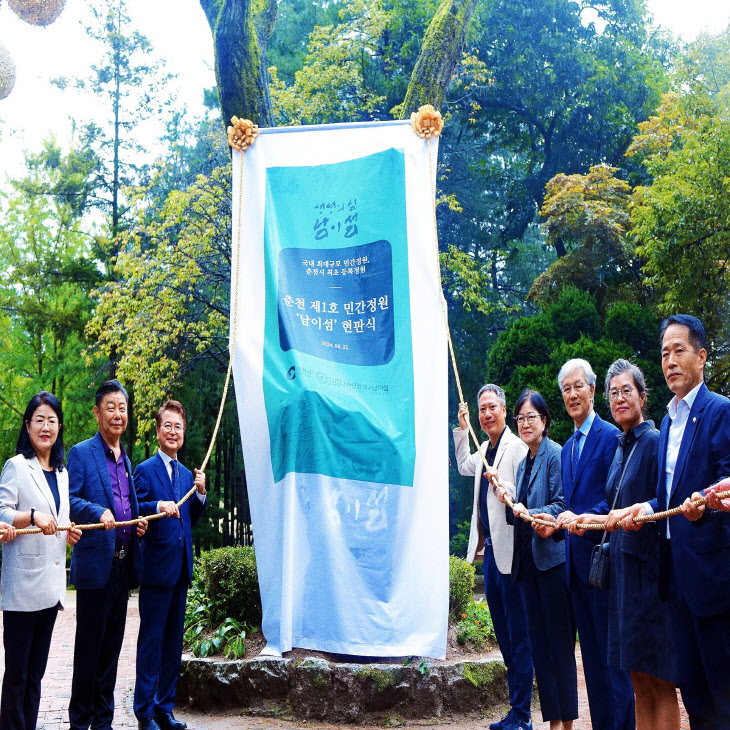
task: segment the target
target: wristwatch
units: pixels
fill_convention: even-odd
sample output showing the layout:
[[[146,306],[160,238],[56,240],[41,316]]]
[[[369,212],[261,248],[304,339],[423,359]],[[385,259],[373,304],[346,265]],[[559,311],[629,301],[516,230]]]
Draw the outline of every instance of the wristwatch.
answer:
[[[30,513],[30,524],[31,526],[35,526],[34,515],[35,509],[33,508],[31,508]]]

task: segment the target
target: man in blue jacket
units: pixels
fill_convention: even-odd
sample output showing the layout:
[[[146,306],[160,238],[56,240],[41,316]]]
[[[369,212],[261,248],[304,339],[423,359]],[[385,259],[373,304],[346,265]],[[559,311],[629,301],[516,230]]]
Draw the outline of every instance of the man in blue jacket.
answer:
[[[187,420],[186,411],[181,403],[170,399],[156,413],[156,424],[159,449],[155,455],[135,468],[134,479],[141,514],[146,516],[164,512],[165,518],[153,520],[142,546],[142,568],[139,604],[140,620],[137,653],[137,675],[134,700],[134,711],[139,721],[140,730],[182,730],[187,725],[174,717],[175,689],[181,666],[182,642],[187,591],[192,579],[193,564],[192,527],[200,519],[206,503],[205,474],[196,469],[195,476],[176,459],[183,444]],[[198,489],[193,496],[178,507],[178,503],[193,486]]]
[[[98,388],[95,399],[94,413],[99,429],[95,436],[71,448],[68,457],[70,519],[77,524],[103,523],[105,530],[84,531],[72,554],[70,581],[76,588],[76,632],[69,716],[71,730],[111,730],[114,711],[114,693],[119,655],[124,635],[129,590],[139,585],[141,559],[139,539],[146,531],[147,523],[144,519],[134,526],[116,527],[116,523],[138,518],[138,511],[130,462],[120,440],[127,426],[127,392],[118,380],[109,380]]]
[[[575,621],[580,641],[592,726],[596,730],[631,730],[635,727],[633,687],[628,672],[607,665],[608,625],[608,592],[591,586],[588,580],[593,547],[600,541],[601,532],[591,531],[584,536],[566,534],[566,565]],[[561,470],[566,509],[558,518],[557,525],[562,528],[579,515],[589,511],[605,498],[607,474],[616,450],[618,429],[600,418],[594,409],[596,376],[588,362],[582,359],[574,359],[565,363],[559,372],[558,379],[567,412],[574,422],[574,432],[561,450]],[[552,527],[536,530],[543,536],[550,535]]]
[[[730,400],[709,391],[704,382],[704,369],[707,358],[706,334],[702,323],[694,316],[678,314],[666,318],[660,327],[662,366],[667,386],[674,394],[661,425],[657,498],[644,505],[635,505],[628,509],[622,523],[625,529],[640,529],[629,517],[682,506],[684,515],[670,517],[660,531],[664,538],[663,575],[668,586],[669,608],[673,624],[677,653],[678,681],[692,730],[730,728],[730,556],[730,516],[724,513],[727,509],[708,488],[730,476]],[[689,502],[705,494],[708,498],[708,507],[693,507]]]

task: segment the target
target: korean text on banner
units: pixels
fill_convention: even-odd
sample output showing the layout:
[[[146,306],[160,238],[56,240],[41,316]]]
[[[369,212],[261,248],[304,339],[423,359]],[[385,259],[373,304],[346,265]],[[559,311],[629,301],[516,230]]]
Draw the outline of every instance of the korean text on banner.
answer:
[[[444,656],[448,607],[448,519],[446,349],[434,244],[432,183],[436,149],[417,137],[406,123],[265,130],[244,156],[234,153],[234,247],[239,243],[238,311],[234,371],[264,616],[263,629],[269,653],[280,653],[294,646],[350,654],[378,656]]]

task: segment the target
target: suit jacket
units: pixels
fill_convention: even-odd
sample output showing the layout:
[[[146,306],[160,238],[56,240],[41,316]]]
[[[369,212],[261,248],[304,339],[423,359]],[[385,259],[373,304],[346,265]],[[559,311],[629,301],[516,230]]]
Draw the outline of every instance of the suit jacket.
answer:
[[[543,438],[537,452],[530,477],[525,501],[523,502],[530,514],[547,513],[556,516],[565,510],[565,505],[561,475],[561,446],[548,438]],[[559,530],[552,538],[544,539],[532,530],[532,550],[534,562],[538,570],[545,571],[566,561],[565,548],[563,544],[564,532]],[[520,492],[526,468],[526,458],[520,462],[517,470],[515,491],[519,501],[522,496]],[[517,518],[509,507],[505,507],[507,523],[513,524]]]
[[[53,607],[59,603],[64,604],[66,592],[66,532],[57,532],[54,537],[38,534],[18,536],[14,541],[4,544],[2,552],[3,561],[0,585],[2,610],[19,611],[35,611]],[[69,524],[68,470],[55,470],[60,498],[60,509],[56,509],[55,501],[37,457],[27,460],[23,455],[17,455],[7,461],[0,477],[0,520],[12,525],[17,512],[28,512],[31,508],[53,515],[58,524]]]
[[[686,424],[677,459],[670,499],[666,498],[666,453],[671,420],[668,415],[662,421],[660,433],[657,499],[651,502],[652,508],[660,511],[678,506],[695,491],[700,492],[730,474],[730,400],[709,391],[703,383],[695,399]],[[695,614],[701,616],[710,616],[730,611],[730,514],[706,509],[703,517],[696,522],[690,522],[682,514],[669,518],[671,556],[676,578],[673,588]],[[661,536],[666,540],[666,529],[660,524]]]
[[[615,426],[606,422],[597,413],[585,441],[577,467],[575,480],[571,476],[571,456],[575,432],[568,440],[561,451],[561,465],[562,479],[566,508],[576,514],[587,513],[604,499],[608,472],[614,457],[619,431]],[[570,579],[571,565],[575,567],[578,576],[581,581],[588,583],[591,555],[594,546],[600,541],[602,533],[596,530],[587,532],[584,536],[566,535],[566,562]]]
[[[70,519],[78,524],[97,523],[104,512],[108,509],[116,516],[114,497],[101,435],[97,432],[95,436],[76,445],[69,452],[67,463],[69,484]],[[82,537],[74,547],[72,555],[70,581],[79,589],[97,589],[105,586],[110,576],[115,544],[116,530],[97,529],[83,532]],[[130,589],[138,586],[141,561],[140,544],[133,528],[127,576]],[[139,516],[138,506],[132,478],[131,462],[126,458],[126,467],[129,478],[131,511],[133,520]]]
[[[141,586],[172,587],[180,577],[184,553],[187,558],[188,580],[192,580],[193,565],[192,528],[199,520],[206,506],[195,494],[180,506],[180,519],[166,517],[151,521],[142,543],[142,563]],[[163,460],[159,453],[137,466],[134,473],[134,483],[141,515],[148,516],[157,513],[158,501],[177,501],[172,489],[172,484]],[[180,479],[180,498],[193,487],[194,477],[188,469],[178,462]]]
[[[481,479],[484,472],[484,465],[479,453],[469,454],[469,430],[457,428],[453,432],[458,469],[461,474],[474,477],[473,508],[467,554],[467,560],[471,563],[484,544],[479,513],[479,502]],[[492,544],[496,565],[501,573],[510,574],[512,565],[514,526],[507,524],[504,506],[495,496],[493,489],[490,489],[487,496],[488,517]],[[527,446],[506,427],[501,439],[495,456],[494,465],[502,481],[514,484],[518,465],[527,454]],[[485,456],[489,442],[485,441],[480,447]]]

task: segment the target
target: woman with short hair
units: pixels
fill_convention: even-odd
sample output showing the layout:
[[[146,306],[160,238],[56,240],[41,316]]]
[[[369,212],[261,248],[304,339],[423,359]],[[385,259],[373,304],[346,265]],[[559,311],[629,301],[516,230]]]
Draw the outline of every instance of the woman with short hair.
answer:
[[[15,455],[6,462],[0,477],[0,520],[16,528],[39,527],[42,533],[21,535],[4,546],[2,572],[0,583],[5,667],[0,704],[0,730],[35,730],[41,694],[41,681],[45,672],[53,630],[58,610],[63,608],[66,591],[66,544],[75,544],[82,535],[79,529],[57,532],[58,523],[69,523],[68,476],[64,466],[64,450],[61,432],[63,421],[61,406],[53,394],[43,391],[32,398],[24,412]]]
[[[626,507],[649,500],[655,496],[658,479],[659,431],[643,416],[648,392],[643,372],[635,364],[620,358],[609,367],[605,381],[605,393],[614,420],[621,429],[614,459],[607,478],[606,499],[587,514],[576,516],[567,527],[573,533],[584,534],[577,523],[600,522],[611,535],[609,553],[609,597],[608,664],[629,671],[634,689],[637,730],[680,730],[680,717],[675,684],[675,658],[667,605],[659,595],[660,529],[666,529],[665,523],[650,523],[639,531],[626,532],[616,529]]]
[[[496,495],[504,504],[507,494],[517,494],[517,499],[513,509],[507,508],[507,519],[515,525],[512,576],[522,591],[528,619],[528,629],[543,720],[550,723],[551,730],[571,730],[574,719],[578,718],[577,675],[575,657],[575,630],[571,617],[571,607],[565,567],[566,555],[563,531],[543,540],[520,515],[525,514],[554,518],[565,508],[560,465],[561,447],[549,438],[550,413],[542,395],[536,391],[525,389],[514,407],[514,416],[520,438],[528,446],[528,454],[518,466],[515,485],[500,484]]]

